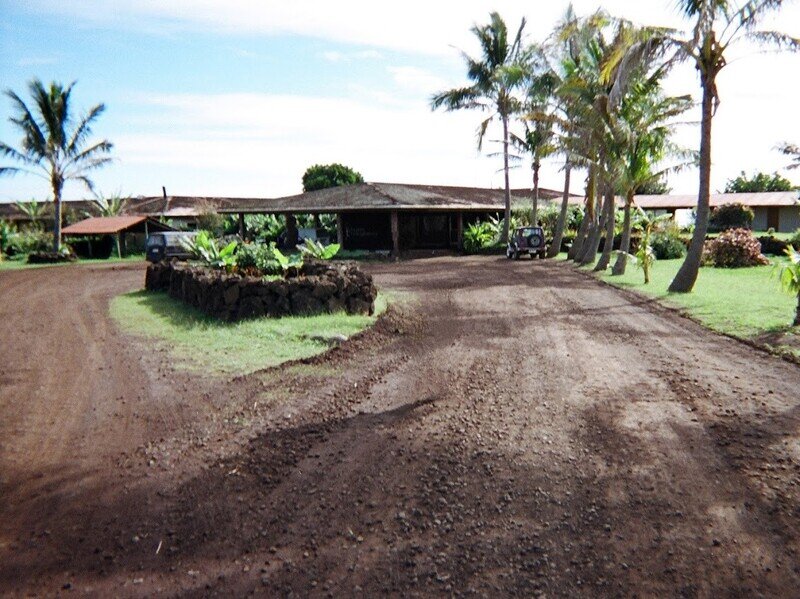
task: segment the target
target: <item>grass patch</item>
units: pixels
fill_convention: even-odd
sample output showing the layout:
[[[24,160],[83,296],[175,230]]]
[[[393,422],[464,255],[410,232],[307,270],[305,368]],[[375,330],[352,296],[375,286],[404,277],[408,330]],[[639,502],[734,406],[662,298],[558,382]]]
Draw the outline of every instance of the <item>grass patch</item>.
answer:
[[[692,292],[687,294],[669,294],[667,289],[684,259],[656,261],[652,269],[650,285],[644,285],[642,271],[629,261],[625,275],[616,277],[607,272],[600,277],[615,286],[631,289],[657,299],[666,305],[682,309],[711,329],[745,339],[753,339],[768,333],[787,333],[787,337],[798,337],[791,329],[797,298],[782,291],[773,266],[767,266],[733,269],[702,267],[697,282]],[[786,347],[800,356],[800,349]],[[785,259],[773,259],[774,263]]]
[[[119,258],[114,256],[107,259],[100,259],[96,258],[90,259],[80,259],[75,262],[67,262],[51,264],[28,264],[24,258],[20,259],[14,259],[4,258],[0,263],[0,271],[7,270],[15,270],[66,266],[78,264],[104,264],[117,263],[140,262],[145,260],[144,254],[134,254]]]
[[[231,323],[220,322],[162,293],[139,291],[115,297],[110,306],[110,314],[125,332],[153,340],[157,346],[170,350],[176,365],[189,370],[233,374],[245,374],[292,360],[307,358],[323,352],[329,347],[325,342],[309,339],[314,336],[328,337],[335,335],[352,336],[374,323],[377,316],[349,315],[342,313],[305,317],[263,318]],[[385,311],[387,304],[385,296],[381,293],[376,301],[376,315]]]

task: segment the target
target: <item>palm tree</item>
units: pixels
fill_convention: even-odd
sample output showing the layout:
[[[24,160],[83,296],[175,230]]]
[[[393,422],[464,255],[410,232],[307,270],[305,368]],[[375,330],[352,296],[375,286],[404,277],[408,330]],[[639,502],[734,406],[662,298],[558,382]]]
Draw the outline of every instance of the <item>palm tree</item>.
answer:
[[[107,197],[102,194],[96,194],[95,198],[92,202],[95,213],[102,217],[112,217],[121,215],[125,212],[129,198],[122,195],[118,192]],[[88,212],[86,216],[91,216]]]
[[[786,253],[789,260],[786,264],[779,266],[779,276],[782,287],[785,291],[796,295],[797,299],[797,304],[793,326],[800,326],[800,251],[796,250],[791,246],[786,249]]]
[[[34,199],[33,199],[28,202],[15,202],[15,206],[26,216],[27,216],[31,223],[35,227],[39,227],[39,221],[46,215],[46,204],[38,202]]]
[[[612,275],[621,275],[625,272],[630,245],[631,227],[631,213],[635,193],[642,187],[652,182],[661,180],[666,173],[676,171],[685,166],[694,164],[694,160],[657,170],[656,165],[667,158],[674,157],[684,159],[693,158],[692,154],[677,147],[669,141],[674,125],[671,120],[691,108],[691,96],[666,97],[659,86],[663,71],[658,71],[648,78],[640,80],[631,85],[629,94],[623,98],[613,124],[618,142],[615,151],[618,164],[617,177],[617,188],[625,197],[624,220],[619,254],[612,270]]]
[[[792,158],[792,163],[787,166],[786,169],[791,169],[800,168],[800,146],[786,142],[784,142],[778,146],[778,150],[784,154]]]
[[[544,67],[543,58],[541,72],[531,73],[527,96],[524,103],[524,108],[527,113],[522,120],[524,131],[523,136],[511,135],[513,143],[517,148],[531,155],[532,187],[533,196],[532,203],[531,224],[536,225],[538,220],[539,190],[539,176],[542,160],[556,153],[558,148],[555,142],[554,121],[549,112],[552,97],[559,80],[553,71]],[[541,48],[530,49],[538,55],[542,55]]]
[[[524,82],[528,67],[525,53],[522,43],[522,36],[526,22],[523,18],[514,39],[509,41],[507,27],[498,13],[492,11],[489,24],[481,26],[475,25],[472,29],[480,44],[482,55],[479,60],[461,52],[467,64],[467,75],[471,85],[442,92],[434,95],[431,100],[432,109],[443,107],[448,111],[464,109],[477,109],[491,114],[478,127],[478,149],[482,149],[482,142],[489,124],[495,117],[499,117],[503,131],[503,145],[505,196],[505,216],[501,242],[507,242],[511,212],[509,173],[509,121],[520,108],[520,102],[514,93]]]
[[[699,160],[699,189],[694,232],[686,258],[669,287],[669,292],[691,292],[697,279],[708,225],[709,213],[712,129],[712,119],[720,101],[716,83],[717,76],[726,65],[726,55],[728,48],[743,40],[795,50],[800,49],[800,40],[776,31],[760,31],[756,29],[759,22],[766,14],[781,8],[784,0],[752,0],[739,4],[733,0],[678,0],[678,5],[684,15],[695,20],[691,37],[680,38],[666,31],[661,41],[666,47],[677,49],[677,58],[692,60],[700,76],[702,91],[702,112]],[[653,48],[655,40],[651,40],[646,44],[634,49],[634,54],[646,53]]]
[[[17,109],[17,114],[9,119],[23,135],[18,150],[0,141],[0,154],[13,159],[23,166],[0,166],[0,176],[21,172],[34,174],[48,180],[53,194],[54,209],[54,250],[59,252],[61,244],[61,224],[62,192],[65,182],[69,180],[82,181],[90,191],[94,187],[88,176],[89,172],[110,162],[111,143],[107,140],[88,142],[92,125],[105,109],[103,104],[96,105],[76,121],[70,111],[70,97],[74,82],[66,87],[54,82],[46,89],[40,80],[36,79],[29,84],[29,90],[34,103],[32,111],[17,94],[10,90],[5,92]]]

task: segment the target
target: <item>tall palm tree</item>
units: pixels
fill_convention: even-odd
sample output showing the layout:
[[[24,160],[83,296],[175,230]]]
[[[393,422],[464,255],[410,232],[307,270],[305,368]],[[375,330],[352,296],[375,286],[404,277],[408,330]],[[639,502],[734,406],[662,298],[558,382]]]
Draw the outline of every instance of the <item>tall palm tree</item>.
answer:
[[[511,134],[512,141],[515,147],[530,155],[533,188],[531,224],[536,226],[538,212],[540,191],[539,186],[539,175],[542,161],[556,153],[558,149],[555,138],[554,121],[550,113],[551,100],[558,82],[556,74],[547,68],[542,57],[537,73],[531,72],[527,95],[525,99],[523,108],[527,114],[523,116],[522,121],[524,131],[522,136]],[[538,55],[542,55],[541,48],[530,49]]]
[[[623,275],[626,268],[631,236],[631,214],[635,193],[643,186],[662,179],[665,174],[695,163],[694,156],[671,143],[669,139],[675,125],[673,119],[687,111],[692,105],[691,96],[666,97],[660,87],[660,81],[663,71],[659,71],[647,79],[638,81],[631,86],[630,93],[622,100],[614,125],[619,143],[615,148],[618,162],[617,179],[617,188],[625,197],[623,227],[619,254],[612,270],[613,275]],[[668,158],[680,158],[683,162],[659,170],[657,165]]]
[[[499,116],[503,131],[503,147],[505,195],[505,216],[501,242],[507,242],[511,212],[509,173],[509,127],[511,118],[520,108],[520,102],[515,93],[524,82],[528,68],[525,50],[521,41],[526,22],[523,18],[515,36],[510,41],[506,24],[497,12],[491,12],[489,25],[475,26],[471,29],[478,39],[481,49],[480,60],[461,52],[467,64],[467,75],[471,85],[442,92],[434,95],[431,100],[432,109],[443,107],[448,111],[464,109],[477,109],[491,114],[478,127],[478,148],[481,149],[486,130],[493,119]]]
[[[88,176],[89,172],[110,162],[111,143],[106,140],[88,142],[92,125],[105,109],[103,103],[92,107],[87,113],[76,120],[70,111],[70,97],[74,82],[65,88],[60,84],[53,82],[46,88],[39,79],[35,79],[28,85],[33,102],[33,111],[12,89],[5,92],[14,104],[17,114],[9,119],[23,136],[18,150],[0,141],[0,154],[13,159],[22,166],[0,166],[0,175],[12,175],[19,172],[34,174],[47,180],[52,188],[54,207],[54,250],[59,252],[61,244],[62,194],[64,183],[69,180],[82,181],[91,192],[93,185]]]
[[[800,146],[786,142],[784,142],[778,146],[778,150],[784,154],[792,158],[792,163],[786,166],[787,169],[791,169],[800,168]]]
[[[734,0],[678,0],[678,5],[683,14],[695,21],[691,36],[683,38],[666,31],[660,42],[666,46],[677,50],[677,58],[693,62],[700,76],[702,92],[701,108],[702,112],[699,160],[699,188],[695,228],[686,258],[669,287],[669,292],[690,292],[693,288],[698,275],[708,225],[710,189],[712,127],[713,116],[720,102],[716,81],[718,75],[727,64],[725,55],[731,46],[743,41],[748,41],[771,46],[796,50],[800,49],[800,40],[776,31],[761,31],[757,29],[758,23],[765,15],[782,7],[784,0],[749,0],[741,3]],[[647,53],[656,40],[651,40],[646,44],[633,49],[633,54]]]

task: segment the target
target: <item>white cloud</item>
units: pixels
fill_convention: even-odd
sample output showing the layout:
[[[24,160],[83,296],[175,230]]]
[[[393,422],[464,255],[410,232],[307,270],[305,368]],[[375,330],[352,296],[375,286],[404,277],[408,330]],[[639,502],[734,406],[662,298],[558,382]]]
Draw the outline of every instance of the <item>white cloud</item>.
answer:
[[[411,66],[399,66],[395,67],[388,67],[388,71],[392,74],[394,80],[400,87],[413,92],[418,92],[427,95],[446,88],[448,83],[443,79],[426,70]]]

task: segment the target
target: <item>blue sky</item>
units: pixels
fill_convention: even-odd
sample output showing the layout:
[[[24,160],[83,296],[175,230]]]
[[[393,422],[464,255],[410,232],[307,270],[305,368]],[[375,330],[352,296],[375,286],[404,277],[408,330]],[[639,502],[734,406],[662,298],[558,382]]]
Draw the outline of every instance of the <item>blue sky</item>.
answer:
[[[73,105],[85,109],[101,100],[108,106],[94,133],[115,143],[115,163],[94,176],[98,188],[107,194],[158,195],[163,184],[171,194],[271,197],[299,192],[301,174],[311,163],[336,161],[351,165],[373,181],[489,186],[501,186],[498,159],[485,155],[498,149],[489,143],[483,154],[477,152],[474,133],[481,115],[432,113],[428,105],[430,94],[465,82],[463,62],[455,48],[474,51],[468,28],[496,8],[514,25],[525,12],[522,2],[407,2],[398,7],[345,0],[334,2],[299,0],[291,3],[197,0],[97,0],[0,2],[0,82],[24,96],[29,79],[76,81]],[[800,56],[763,55],[742,59],[725,70],[719,82],[723,100],[715,130],[715,189],[742,170],[776,170],[784,161],[772,148],[783,139],[800,142],[796,105],[800,92]],[[667,1],[656,0],[634,8],[620,0],[605,2],[607,10],[641,21],[684,26]],[[34,177],[0,178],[0,201],[48,197],[47,185]],[[527,3],[530,39],[543,39],[567,5]],[[670,91],[697,94],[696,76],[688,66],[671,77]],[[15,146],[19,136],[7,122],[11,103],[0,98],[0,139]],[[793,6],[784,10],[779,24],[782,29],[800,37],[800,12]],[[676,192],[694,192],[697,173],[686,172],[670,180]],[[558,164],[545,166],[542,185],[560,187]],[[512,185],[529,186],[529,168],[519,168],[512,173]],[[691,126],[680,133],[680,142],[696,146],[698,131]],[[73,183],[65,191],[66,198],[84,197],[85,189]],[[576,9],[583,14],[597,7],[597,3],[576,1]],[[572,189],[580,192],[580,176]]]

